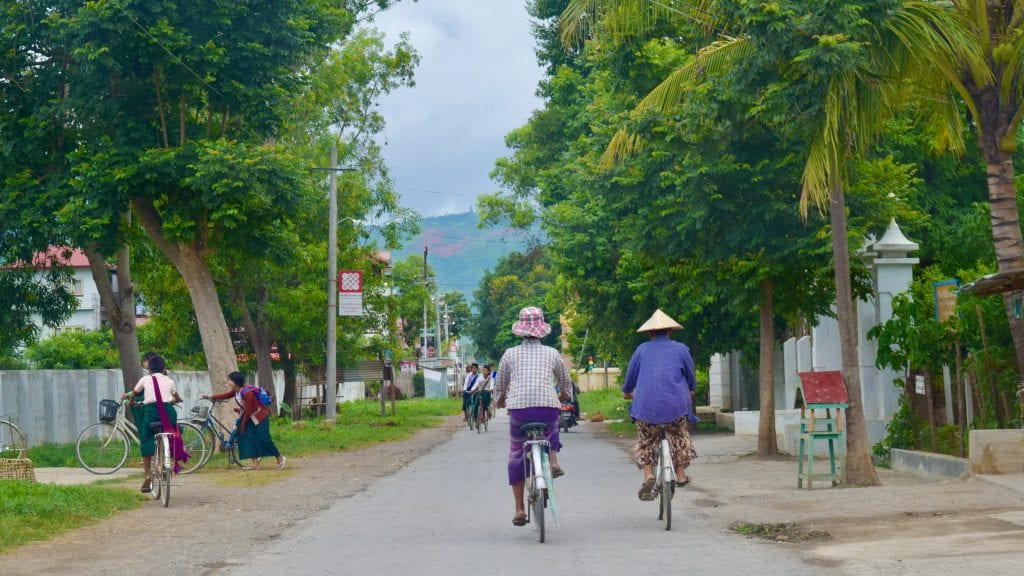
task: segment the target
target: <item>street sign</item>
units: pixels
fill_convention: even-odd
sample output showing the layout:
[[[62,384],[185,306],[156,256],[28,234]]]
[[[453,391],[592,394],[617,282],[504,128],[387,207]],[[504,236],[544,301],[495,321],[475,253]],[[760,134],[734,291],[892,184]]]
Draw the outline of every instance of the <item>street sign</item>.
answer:
[[[361,270],[342,270],[338,272],[338,288],[339,292],[338,305],[338,316],[359,316],[363,315],[363,274]]]

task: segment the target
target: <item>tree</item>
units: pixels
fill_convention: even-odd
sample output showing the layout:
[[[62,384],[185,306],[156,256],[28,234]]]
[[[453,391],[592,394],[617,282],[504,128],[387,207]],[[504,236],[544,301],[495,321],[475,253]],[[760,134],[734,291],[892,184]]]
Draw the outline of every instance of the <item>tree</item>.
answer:
[[[679,67],[641,102],[638,109],[671,109],[688,93],[687,84],[706,73],[720,74],[735,87],[754,82],[764,90],[754,116],[786,134],[806,133],[809,143],[804,177],[804,210],[812,202],[829,210],[835,272],[836,312],[839,323],[843,370],[851,402],[848,414],[848,480],[854,484],[878,484],[868,449],[859,377],[843,182],[849,160],[867,152],[881,130],[903,85],[898,82],[880,82],[907,63],[924,64],[918,59],[922,50],[946,63],[974,56],[953,42],[961,36],[957,27],[937,28],[931,24],[953,22],[939,6],[914,2],[781,2],[765,5],[743,2],[682,2],[679,9],[644,0],[629,1],[573,0],[563,15],[564,39],[571,44],[581,37],[584,25],[596,18],[602,25],[591,28],[607,38],[620,42],[663,22],[700,23],[712,38],[693,60]],[[629,130],[623,130],[611,142],[605,160],[611,162],[638,149],[641,143]],[[948,123],[935,123],[947,134],[949,116],[932,116]]]

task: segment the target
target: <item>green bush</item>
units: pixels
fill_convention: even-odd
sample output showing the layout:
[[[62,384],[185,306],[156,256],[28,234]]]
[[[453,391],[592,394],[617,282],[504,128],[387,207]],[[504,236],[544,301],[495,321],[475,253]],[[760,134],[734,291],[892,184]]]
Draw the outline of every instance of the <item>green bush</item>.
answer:
[[[24,351],[24,357],[35,369],[102,369],[119,367],[119,357],[113,341],[112,333],[109,329],[59,334],[32,344]]]
[[[415,372],[412,379],[413,385],[414,397],[421,397],[425,396],[425,383],[424,374],[422,370]]]

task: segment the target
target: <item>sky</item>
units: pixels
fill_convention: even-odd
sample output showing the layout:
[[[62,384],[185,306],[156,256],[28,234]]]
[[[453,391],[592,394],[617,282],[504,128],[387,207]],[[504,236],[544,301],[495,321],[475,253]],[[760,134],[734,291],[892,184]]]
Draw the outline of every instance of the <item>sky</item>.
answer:
[[[473,210],[477,195],[494,192],[499,188],[488,176],[497,158],[511,154],[504,144],[504,135],[527,122],[533,110],[542,107],[534,93],[543,73],[535,57],[526,0],[404,0],[377,18],[373,25],[386,33],[388,44],[395,44],[401,32],[406,32],[422,59],[415,75],[416,87],[401,89],[383,99],[380,108],[388,121],[383,140],[383,153],[404,205],[427,217]]]

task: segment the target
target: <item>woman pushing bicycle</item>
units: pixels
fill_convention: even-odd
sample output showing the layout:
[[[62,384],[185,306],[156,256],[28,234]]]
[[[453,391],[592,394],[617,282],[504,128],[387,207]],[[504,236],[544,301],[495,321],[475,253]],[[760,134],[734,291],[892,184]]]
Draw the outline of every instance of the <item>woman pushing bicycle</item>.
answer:
[[[639,345],[630,360],[622,390],[624,398],[633,400],[629,413],[638,427],[638,441],[634,450],[634,456],[639,468],[643,470],[644,479],[639,492],[639,498],[644,501],[653,500],[655,483],[654,468],[663,427],[669,443],[677,484],[681,486],[690,482],[685,470],[696,456],[688,431],[688,423],[696,423],[698,419],[693,408],[693,395],[696,385],[694,365],[688,346],[670,339],[671,331],[683,327],[659,309],[636,331],[648,332],[651,339]]]
[[[172,380],[165,373],[165,359],[158,355],[154,355],[148,359],[147,367],[151,375],[142,377],[132,390],[123,394],[121,398],[126,399],[137,394],[143,394],[143,405],[141,413],[141,421],[138,425],[140,452],[143,458],[144,480],[140,492],[147,493],[152,491],[152,457],[155,451],[154,430],[150,423],[162,422],[165,429],[176,427],[177,414],[173,404],[182,401]]]
[[[540,339],[551,333],[551,325],[545,322],[542,309],[528,306],[520,311],[518,320],[512,326],[513,334],[523,339],[521,344],[506,350],[499,363],[495,392],[498,408],[508,408],[510,424],[510,447],[508,465],[508,476],[515,500],[514,526],[524,526],[527,522],[524,500],[525,473],[524,460],[524,443],[527,439],[526,434],[519,429],[522,425],[529,422],[543,422],[548,425],[544,435],[550,446],[551,476],[558,477],[565,474],[558,464],[557,453],[561,447],[558,431],[561,399],[566,399],[572,386],[570,376],[558,351],[541,343]]]
[[[256,386],[246,388],[244,375],[238,372],[233,372],[227,375],[232,389],[223,393],[211,395],[202,395],[203,399],[224,400],[234,397],[238,406],[234,409],[239,415],[238,457],[242,459],[251,458],[252,462],[250,469],[258,469],[260,458],[272,456],[276,458],[278,471],[284,468],[286,459],[278,450],[270,435],[269,409],[260,403],[258,396],[259,390]]]

